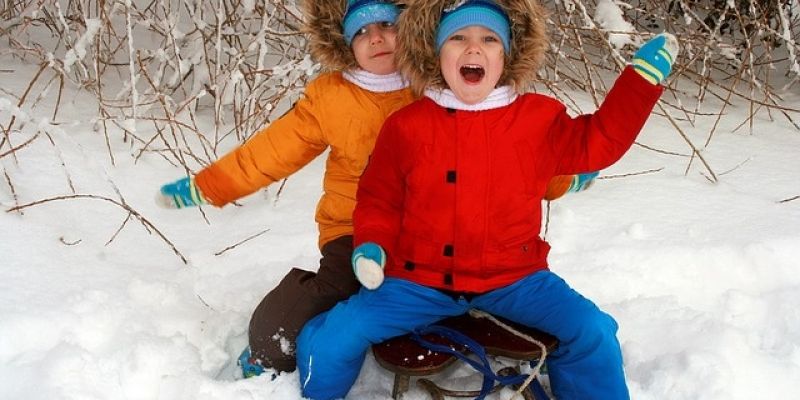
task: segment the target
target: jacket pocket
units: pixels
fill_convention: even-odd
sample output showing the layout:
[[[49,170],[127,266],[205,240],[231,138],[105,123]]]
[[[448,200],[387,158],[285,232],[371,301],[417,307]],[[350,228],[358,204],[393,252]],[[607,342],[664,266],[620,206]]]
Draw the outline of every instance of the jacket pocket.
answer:
[[[490,272],[501,271],[509,267],[521,267],[534,265],[539,263],[543,256],[542,251],[542,246],[543,242],[539,238],[537,232],[531,230],[526,232],[509,237],[495,243],[487,250],[486,257],[487,264],[485,271]]]

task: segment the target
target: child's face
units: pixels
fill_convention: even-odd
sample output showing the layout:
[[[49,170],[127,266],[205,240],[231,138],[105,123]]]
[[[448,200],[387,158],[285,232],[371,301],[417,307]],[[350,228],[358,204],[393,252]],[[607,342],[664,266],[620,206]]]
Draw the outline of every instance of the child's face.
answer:
[[[395,57],[395,52],[397,29],[394,23],[388,22],[380,22],[365,25],[354,37],[351,43],[351,47],[357,62],[361,68],[369,72],[380,75],[384,75],[396,72]]]
[[[440,62],[442,74],[448,86],[454,93],[459,100],[467,104],[475,104],[484,100],[496,86],[503,72],[504,64],[504,50],[503,45],[498,35],[492,31],[481,26],[469,26],[457,31],[444,42],[440,51]]]

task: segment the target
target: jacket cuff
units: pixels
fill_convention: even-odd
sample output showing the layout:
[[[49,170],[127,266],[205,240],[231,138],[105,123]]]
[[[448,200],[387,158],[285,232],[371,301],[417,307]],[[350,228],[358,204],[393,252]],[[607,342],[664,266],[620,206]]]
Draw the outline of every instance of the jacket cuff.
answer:
[[[617,81],[617,84],[624,85],[646,99],[655,103],[664,91],[664,87],[660,84],[654,84],[649,81],[638,73],[632,65],[628,65],[624,70]]]
[[[215,163],[200,171],[194,178],[195,183],[207,201],[214,206],[220,207],[238,198],[236,188],[230,183],[234,181],[224,173]]]
[[[393,247],[395,239],[393,235],[377,233],[373,232],[360,234],[354,232],[353,247],[355,248],[362,244],[366,242],[373,242],[382,247],[388,258],[389,255],[393,253]]]

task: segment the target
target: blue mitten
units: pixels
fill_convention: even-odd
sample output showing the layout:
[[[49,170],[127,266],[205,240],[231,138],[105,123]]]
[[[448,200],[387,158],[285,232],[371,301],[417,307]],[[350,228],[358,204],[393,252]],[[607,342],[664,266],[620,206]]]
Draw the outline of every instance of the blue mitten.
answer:
[[[633,66],[638,73],[653,84],[658,84],[664,81],[671,71],[675,59],[679,51],[679,45],[677,40],[674,35],[667,33],[662,33],[645,43],[635,54],[632,62]]]
[[[366,289],[373,290],[379,287],[382,283],[384,279],[383,269],[386,262],[386,254],[380,245],[372,242],[365,242],[355,248],[351,259],[354,272],[357,278]]]
[[[186,177],[172,183],[162,186],[156,198],[156,203],[165,208],[177,209],[194,206],[202,205],[208,203],[192,178]]]
[[[573,176],[572,184],[571,184],[567,192],[577,192],[585,190],[589,188],[594,182],[595,178],[599,175],[599,171],[589,173],[577,174]]]
[[[261,375],[265,370],[260,361],[253,357],[249,346],[247,346],[242,352],[238,360],[237,364],[241,367],[244,378],[249,378]]]

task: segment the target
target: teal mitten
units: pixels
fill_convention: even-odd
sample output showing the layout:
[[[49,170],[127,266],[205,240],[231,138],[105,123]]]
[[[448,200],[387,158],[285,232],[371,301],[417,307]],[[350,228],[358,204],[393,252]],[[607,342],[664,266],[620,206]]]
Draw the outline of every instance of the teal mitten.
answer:
[[[592,186],[596,177],[599,175],[599,171],[595,171],[595,172],[579,174],[574,175],[572,182],[567,192],[577,192],[585,190]]]
[[[245,378],[249,378],[261,375],[265,370],[265,369],[261,363],[261,361],[253,357],[249,346],[247,346],[242,352],[239,357],[237,363],[242,370],[243,376]]]
[[[382,283],[384,279],[384,274],[383,269],[386,262],[386,254],[380,245],[372,242],[365,242],[355,248],[351,259],[354,272],[357,278],[366,289],[373,290],[379,287]]]
[[[177,209],[201,205],[208,203],[192,178],[186,177],[174,182],[162,186],[156,198],[156,203],[165,208]]]
[[[662,33],[645,43],[634,55],[632,63],[636,71],[643,77],[654,84],[658,84],[664,81],[671,71],[673,63],[679,52],[679,46],[678,41],[674,35],[667,33]]]

